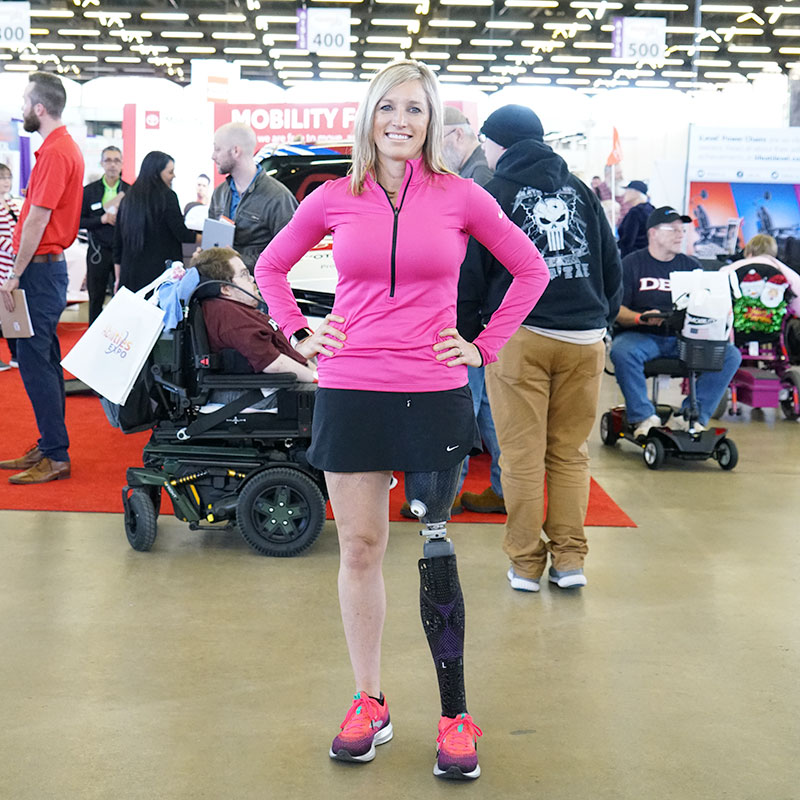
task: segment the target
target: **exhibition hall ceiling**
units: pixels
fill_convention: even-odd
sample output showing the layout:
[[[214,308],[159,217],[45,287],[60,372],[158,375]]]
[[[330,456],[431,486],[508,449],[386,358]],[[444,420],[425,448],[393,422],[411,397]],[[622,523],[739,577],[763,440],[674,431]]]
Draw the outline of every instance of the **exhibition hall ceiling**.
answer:
[[[699,26],[695,3],[586,0],[329,0],[304,4],[309,9],[333,7],[350,11],[350,43],[342,53],[312,53],[297,48],[298,3],[294,0],[231,0],[226,4],[204,0],[135,0],[72,0],[53,3],[31,0],[32,47],[22,51],[0,48],[0,69],[22,71],[42,68],[56,70],[81,81],[112,74],[165,76],[182,83],[190,80],[192,59],[224,59],[239,64],[242,78],[267,80],[286,87],[305,80],[365,80],[389,60],[404,57],[419,58],[435,68],[443,82],[472,85],[489,92],[512,84],[566,86],[587,92],[622,86],[689,88],[712,87],[753,80],[765,73],[788,73],[800,59],[800,0],[786,0],[781,4],[699,3]],[[612,58],[612,33],[614,17],[665,18],[667,53],[663,64],[637,58]]]

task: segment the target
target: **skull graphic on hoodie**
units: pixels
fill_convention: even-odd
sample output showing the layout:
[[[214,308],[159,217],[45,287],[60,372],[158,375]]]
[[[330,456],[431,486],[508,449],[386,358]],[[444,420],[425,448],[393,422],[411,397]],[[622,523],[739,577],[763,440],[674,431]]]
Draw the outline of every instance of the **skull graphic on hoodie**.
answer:
[[[585,223],[576,211],[583,202],[573,187],[567,185],[551,193],[529,186],[523,187],[517,193],[513,203],[512,214],[521,208],[525,216],[520,226],[542,254],[549,268],[551,279],[562,276],[566,279],[588,276],[588,259],[584,258],[589,252]]]

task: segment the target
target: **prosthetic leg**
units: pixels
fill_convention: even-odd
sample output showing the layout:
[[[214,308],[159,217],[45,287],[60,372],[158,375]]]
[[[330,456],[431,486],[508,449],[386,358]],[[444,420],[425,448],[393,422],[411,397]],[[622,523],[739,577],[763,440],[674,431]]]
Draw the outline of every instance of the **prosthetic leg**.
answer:
[[[436,667],[441,699],[442,715],[451,718],[466,712],[466,706],[463,671],[463,653],[465,614],[453,543],[447,537],[446,525],[454,498],[461,467],[460,463],[449,470],[437,472],[410,472],[405,475],[406,496],[412,511],[426,527],[419,534],[424,536],[423,557],[418,563],[420,575],[420,605],[422,622]]]

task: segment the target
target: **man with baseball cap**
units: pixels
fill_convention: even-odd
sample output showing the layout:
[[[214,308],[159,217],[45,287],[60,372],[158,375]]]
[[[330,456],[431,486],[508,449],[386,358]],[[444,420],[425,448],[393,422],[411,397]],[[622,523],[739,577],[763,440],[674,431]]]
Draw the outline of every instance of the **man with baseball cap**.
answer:
[[[457,107],[445,105],[443,121],[443,154],[446,166],[461,177],[471,179],[483,187],[491,178],[494,172],[487,166],[486,158],[477,137],[465,115]]]
[[[588,548],[583,525],[588,502],[589,474],[586,441],[594,423],[605,354],[604,339],[606,328],[615,320],[621,295],[621,269],[617,246],[596,193],[569,172],[566,162],[544,143],[544,129],[538,116],[526,106],[506,105],[493,112],[483,124],[484,150],[495,177],[484,187],[498,200],[501,210],[527,234],[543,255],[550,272],[550,284],[525,321],[500,352],[498,362],[486,367],[486,381],[501,451],[502,485],[508,515],[503,547],[511,562],[507,577],[513,589],[535,593],[549,560],[549,581],[563,589],[585,586],[584,561]],[[458,329],[467,338],[472,338],[498,306],[512,280],[508,272],[483,246],[473,240],[469,245],[459,284]],[[548,502],[545,517],[544,500],[545,480]]]
[[[648,395],[644,369],[645,362],[658,357],[678,358],[676,332],[667,328],[661,319],[641,319],[647,311],[667,312],[673,310],[669,277],[671,272],[690,271],[702,267],[697,260],[682,253],[684,226],[692,219],[669,206],[662,206],[652,211],[646,222],[648,246],[623,258],[623,295],[610,355],[615,367],[615,376],[625,398],[627,420],[634,426],[634,436],[646,436],[651,427],[657,427],[662,424]],[[741,360],[741,353],[730,343],[727,348],[722,372],[702,372],[697,379],[697,399],[700,411],[695,430],[703,430],[720,401]],[[674,427],[686,427],[682,417],[669,423]]]
[[[618,240],[620,252],[622,258],[637,250],[647,247],[647,221],[654,208],[648,199],[648,187],[643,181],[633,180],[626,186],[622,201],[623,207],[627,209],[618,226]]]

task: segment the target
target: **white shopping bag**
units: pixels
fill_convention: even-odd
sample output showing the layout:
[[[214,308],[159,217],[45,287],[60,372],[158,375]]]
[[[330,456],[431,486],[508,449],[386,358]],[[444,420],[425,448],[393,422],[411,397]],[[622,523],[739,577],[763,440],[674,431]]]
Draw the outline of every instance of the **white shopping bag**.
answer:
[[[730,283],[727,275],[716,272],[697,269],[692,271],[670,273],[670,284],[673,303],[677,309],[686,311],[682,334],[685,338],[709,341],[723,341],[729,339],[733,318]]]
[[[139,374],[163,329],[164,310],[143,298],[164,280],[161,275],[157,280],[135,293],[122,286],[94,322],[61,362],[63,367],[104,397],[113,403],[124,405]]]

